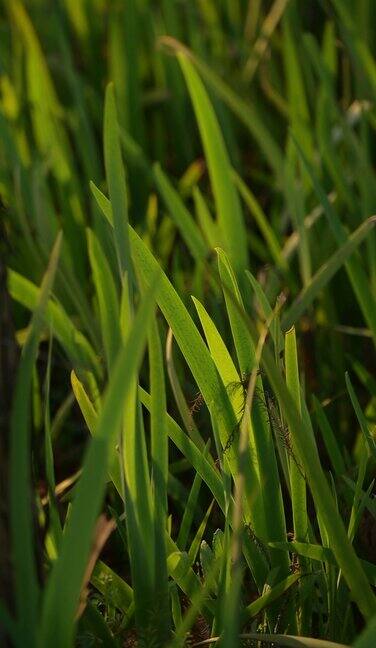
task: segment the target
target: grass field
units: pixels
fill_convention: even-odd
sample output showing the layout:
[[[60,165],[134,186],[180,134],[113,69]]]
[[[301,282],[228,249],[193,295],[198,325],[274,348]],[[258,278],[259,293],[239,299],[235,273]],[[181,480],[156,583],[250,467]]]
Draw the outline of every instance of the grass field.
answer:
[[[0,644],[20,648],[154,648],[208,645],[307,648],[371,648],[376,645],[376,361],[376,153],[376,3],[369,0],[4,0],[0,4],[0,293],[1,377],[0,502]]]

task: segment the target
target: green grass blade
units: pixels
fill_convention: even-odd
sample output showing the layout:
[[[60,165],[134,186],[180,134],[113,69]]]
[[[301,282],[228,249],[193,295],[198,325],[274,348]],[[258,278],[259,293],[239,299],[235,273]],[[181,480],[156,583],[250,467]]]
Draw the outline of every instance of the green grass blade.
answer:
[[[272,436],[266,413],[261,403],[255,400],[253,407],[250,433],[251,451],[255,453],[253,461],[247,468],[245,478],[253,482],[255,477],[251,475],[251,465],[255,463],[259,481],[259,490],[257,500],[252,506],[260,506],[266,523],[265,531],[259,535],[265,538],[284,537],[286,532],[284,511],[279,476]],[[245,311],[239,288],[229,261],[223,251],[217,249],[218,255],[219,272],[223,287],[225,300],[239,364],[241,375],[246,377],[254,369],[255,357],[255,347],[246,322],[246,316],[242,317],[241,313]],[[263,394],[261,377],[256,383],[261,395]],[[281,557],[277,554],[271,557],[273,562],[277,563]],[[284,556],[282,560],[284,570],[289,569]],[[257,534],[259,529],[255,529]]]
[[[375,440],[369,429],[368,423],[366,418],[362,411],[358,400],[352,385],[351,380],[348,373],[346,373],[345,378],[347,387],[351,400],[354,409],[366,443],[373,458],[376,459],[376,445]]]
[[[200,492],[202,481],[200,474],[196,471],[193,482],[185,508],[184,513],[182,518],[176,543],[181,551],[185,551],[186,549],[197,504]]]
[[[335,565],[337,564],[335,556],[330,548],[315,544],[294,542],[286,542],[284,543],[270,543],[274,546],[296,553],[309,559]],[[376,567],[373,563],[360,559],[359,560],[370,584],[374,586],[376,582]]]
[[[68,316],[60,303],[50,298],[46,308],[45,323],[51,326],[54,335],[63,347],[70,358],[74,367],[80,370],[88,369],[93,370],[97,376],[101,376],[102,372],[96,353],[86,338],[74,325]],[[40,293],[40,289],[27,279],[12,270],[8,270],[8,287],[11,297],[30,310],[33,311],[37,305]]]
[[[175,551],[169,551],[167,562],[170,575],[187,597],[192,600],[194,597],[199,595],[202,590],[202,585],[201,581],[194,571],[190,568],[190,561],[187,554],[184,552],[180,552],[175,549]],[[215,608],[215,603],[214,599],[208,596],[204,601],[206,609],[213,613]],[[174,545],[171,540],[171,550],[173,549]]]
[[[280,267],[283,272],[287,272],[288,268],[288,264],[282,254],[282,250],[272,226],[270,225],[264,212],[260,206],[256,198],[250,189],[236,172],[233,172],[234,180],[239,192],[255,221],[264,239],[272,259],[278,267]]]
[[[263,364],[270,382],[281,406],[285,418],[289,425],[293,440],[298,450],[316,506],[325,525],[331,546],[335,554],[338,563],[351,590],[352,594],[365,618],[369,619],[376,612],[376,600],[367,582],[366,577],[357,557],[349,541],[342,521],[336,508],[331,491],[324,475],[316,446],[306,419],[300,417],[293,400],[283,381],[268,349],[264,348]]]
[[[298,572],[297,574],[293,574],[287,577],[278,583],[255,601],[245,608],[242,614],[243,618],[243,621],[258,615],[263,609],[271,604],[278,599],[302,577]]]
[[[214,250],[218,246],[224,247],[221,241],[221,234],[218,225],[214,220],[211,214],[207,204],[199,188],[196,186],[193,190],[193,195],[196,215],[202,231],[210,250]]]
[[[315,396],[313,396],[313,401],[315,410],[315,414],[325,445],[327,451],[334,471],[338,476],[342,475],[346,472],[346,468],[344,460],[333,430],[326,416],[324,409]]]
[[[120,345],[119,304],[115,283],[109,265],[98,240],[94,233],[88,229],[87,235],[89,258],[93,276],[93,280],[97,296],[102,334],[108,370],[112,368]]]
[[[168,434],[174,444],[187,459],[206,484],[218,503],[222,511],[225,511],[225,504],[223,490],[222,481],[218,472],[213,465],[198,448],[171,417],[167,414],[167,428]],[[139,397],[144,406],[150,411],[151,407],[151,402],[149,394],[139,387]]]
[[[248,265],[248,256],[246,242],[246,234],[240,202],[231,177],[231,167],[221,132],[215,114],[203,85],[194,67],[187,57],[179,52],[178,57],[190,93],[204,148],[215,201],[218,223],[230,258],[237,272],[243,271]]]
[[[376,340],[376,311],[374,307],[374,301],[370,292],[369,282],[362,266],[357,258],[349,258],[347,262],[346,267],[352,286],[363,314],[368,325],[372,332],[374,340]],[[348,241],[348,236],[345,228],[342,224],[335,210],[332,206],[315,173],[312,166],[301,149],[295,137],[291,137],[294,143],[304,166],[310,178],[314,189],[322,205],[330,227],[338,245],[343,247]]]
[[[311,304],[321,290],[324,288],[334,275],[349,258],[361,243],[369,234],[376,223],[376,217],[370,217],[351,234],[345,242],[316,273],[294,301],[285,315],[282,320],[282,326],[284,330],[288,330],[292,326]]]
[[[212,500],[198,529],[195,536],[192,541],[191,545],[188,552],[188,556],[192,566],[195,564],[203,536],[205,532],[212,509],[213,508],[214,500]]]
[[[278,178],[282,179],[283,167],[283,159],[282,152],[273,137],[265,126],[255,107],[247,102],[239,98],[238,94],[231,89],[227,84],[200,59],[189,50],[180,42],[170,37],[164,37],[161,41],[166,47],[175,53],[182,52],[186,57],[190,59],[197,68],[204,79],[235,114],[238,118],[244,124],[258,144],[263,152],[271,167],[276,173]]]
[[[71,383],[73,392],[79,406],[84,419],[89,431],[93,437],[96,433],[97,429],[98,415],[94,407],[87,394],[83,385],[79,380],[74,372],[72,370],[71,377]],[[113,453],[112,462],[110,458],[109,476],[121,498],[124,496],[123,482],[120,470],[118,454],[113,447]]]
[[[150,320],[153,314],[156,289],[155,280],[151,280],[151,287],[141,304],[126,342],[119,355],[110,383],[95,434],[90,444],[84,460],[83,469],[69,520],[65,531],[60,553],[50,575],[44,598],[39,640],[39,645],[44,646],[53,644],[60,648],[67,648],[73,644],[74,628],[74,618],[79,598],[82,581],[90,549],[93,531],[103,498],[112,445],[118,432],[122,418],[124,398],[130,389],[141,360]]]
[[[292,441],[292,455],[289,459],[291,495],[294,530],[294,536],[296,541],[304,542],[308,540],[308,535],[309,523],[307,511],[307,502],[305,477],[300,466],[300,461],[295,444]],[[293,398],[299,413],[301,414],[301,391],[299,373],[295,329],[294,327],[285,334],[285,360],[286,382],[288,388]],[[300,584],[299,589],[299,593],[301,601],[299,614],[297,614],[297,622],[301,634],[304,634],[309,617],[309,609],[310,601],[304,601],[304,584]],[[300,568],[303,573],[306,573],[308,569],[308,564],[303,558],[300,563]]]
[[[305,480],[296,462],[301,462],[298,456],[295,461],[290,457],[290,477],[295,539],[302,542],[307,540],[308,527],[306,489]],[[301,413],[301,405],[300,386],[295,329],[293,327],[285,334],[285,353],[286,383],[296,405],[298,412]],[[296,456],[296,449],[293,444],[292,451]]]
[[[106,94],[104,116],[104,153],[106,173],[114,227],[115,245],[117,253],[119,268],[121,279],[123,279],[124,273],[127,272],[132,276],[128,229],[127,230],[128,217],[127,204],[128,204],[124,170],[121,153],[119,130],[113,85],[109,84],[106,90]]]
[[[161,168],[157,163],[154,167],[154,176],[157,187],[164,201],[168,211],[193,257],[197,262],[204,261],[208,253],[208,248],[198,228],[193,219],[176,190],[173,187]]]
[[[208,407],[218,413],[221,426],[221,438],[224,445],[226,443],[228,431],[232,429],[236,422],[226,391],[214,365],[213,361],[199,333],[187,311],[167,277],[163,273],[158,299],[158,303],[167,321],[172,329],[176,340],[194,377]],[[143,280],[148,284],[159,267],[158,263],[134,230],[130,227],[130,235],[134,264]]]
[[[155,645],[164,646],[170,635],[170,619],[166,555],[165,536],[167,513],[168,447],[168,439],[166,415],[166,399],[162,349],[156,321],[154,320],[150,328],[148,345],[149,351],[150,379],[151,409],[151,457],[152,479],[154,506],[154,535],[155,575],[153,596],[159,603],[159,613],[155,623],[155,634],[154,639]]]
[[[92,584],[103,594],[108,602],[123,613],[128,611],[133,602],[133,590],[123,579],[106,564],[101,561],[98,561],[93,571],[91,579]]]
[[[36,646],[36,635],[38,619],[39,590],[34,552],[32,496],[30,490],[31,473],[30,460],[30,407],[33,369],[36,361],[40,336],[59,258],[62,238],[59,234],[52,251],[49,264],[43,279],[18,369],[11,413],[10,472],[10,526],[12,542],[13,559],[17,567],[15,574],[15,598],[18,632],[21,647],[27,636],[30,647]]]

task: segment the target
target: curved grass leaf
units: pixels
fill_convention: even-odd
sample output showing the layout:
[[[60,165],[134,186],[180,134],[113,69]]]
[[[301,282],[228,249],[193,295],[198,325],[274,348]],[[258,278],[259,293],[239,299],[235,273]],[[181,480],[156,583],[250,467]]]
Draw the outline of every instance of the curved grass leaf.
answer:
[[[46,308],[45,322],[50,324],[54,335],[63,347],[70,358],[74,366],[79,370],[85,369],[94,370],[95,374],[100,377],[102,374],[102,370],[96,354],[92,347],[85,337],[74,325],[68,316],[60,303],[55,301],[50,298]],[[23,277],[13,270],[9,270],[8,275],[8,286],[10,294],[15,300],[33,312],[38,302],[40,289],[27,279]]]

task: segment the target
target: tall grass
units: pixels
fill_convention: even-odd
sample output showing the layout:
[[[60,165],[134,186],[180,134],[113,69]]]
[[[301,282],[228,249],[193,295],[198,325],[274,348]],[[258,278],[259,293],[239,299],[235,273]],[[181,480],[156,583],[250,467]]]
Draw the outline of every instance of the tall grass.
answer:
[[[136,645],[150,647],[216,644],[229,648],[246,644],[315,647],[372,646],[376,638],[376,566],[372,543],[376,512],[373,496],[375,467],[376,217],[374,156],[376,72],[372,1],[319,2],[304,6],[295,0],[211,2],[68,0],[60,2],[5,0],[0,10],[0,191],[6,244],[7,290],[13,302],[16,337],[1,342],[21,349],[12,405],[2,415],[8,440],[0,469],[9,466],[9,496],[0,534],[10,539],[11,555],[6,563],[13,589],[1,592],[0,616],[2,641],[18,648]]]

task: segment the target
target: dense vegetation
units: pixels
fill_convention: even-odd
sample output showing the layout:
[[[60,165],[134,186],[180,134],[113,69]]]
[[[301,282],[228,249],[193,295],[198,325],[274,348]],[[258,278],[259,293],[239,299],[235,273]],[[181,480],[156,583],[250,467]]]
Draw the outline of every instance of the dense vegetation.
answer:
[[[1,384],[1,578],[0,633],[2,645],[39,648],[200,645],[205,639],[227,648],[242,645],[370,648],[376,644],[376,508],[373,494],[376,463],[376,251],[375,102],[376,98],[375,3],[371,0],[55,0],[3,0],[0,6]]]

